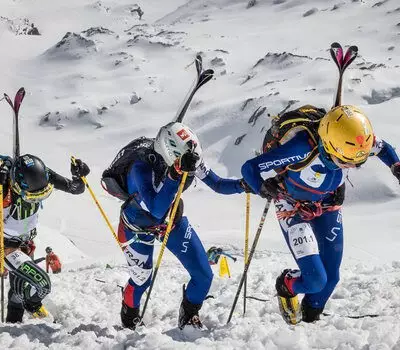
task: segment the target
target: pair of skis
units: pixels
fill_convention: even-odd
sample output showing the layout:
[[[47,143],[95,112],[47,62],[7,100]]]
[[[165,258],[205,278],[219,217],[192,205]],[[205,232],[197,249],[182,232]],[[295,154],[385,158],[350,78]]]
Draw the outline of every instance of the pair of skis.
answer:
[[[20,155],[19,136],[18,118],[20,107],[24,98],[25,94],[24,88],[20,88],[14,98],[14,103],[7,94],[4,94],[4,99],[6,100],[13,110],[13,153],[14,159]],[[0,184],[0,197],[1,195],[0,204],[1,202],[0,208],[1,212],[0,219],[0,256],[1,264],[0,262],[1,282],[1,293],[0,297],[1,309],[1,321],[4,322],[4,238],[3,205],[3,185]]]
[[[331,44],[330,51],[331,56],[337,67],[339,71],[339,76],[337,90],[334,102],[334,107],[340,106],[342,101],[342,86],[343,76],[345,71],[353,61],[354,61],[358,54],[358,47],[354,45],[350,46],[345,52],[340,44],[336,42]]]
[[[214,72],[212,69],[203,70],[202,56],[197,55],[194,62],[196,69],[197,75],[193,85],[187,94],[181,106],[178,110],[175,119],[172,121],[181,123],[192,100],[195,94],[199,89],[213,78]]]
[[[5,93],[4,94],[4,98],[8,103],[12,109],[14,118],[13,121],[13,156],[15,160],[20,154],[19,130],[19,123],[18,125],[19,117],[19,111],[23,100],[25,96],[25,90],[22,86],[16,94],[13,102],[9,96]]]

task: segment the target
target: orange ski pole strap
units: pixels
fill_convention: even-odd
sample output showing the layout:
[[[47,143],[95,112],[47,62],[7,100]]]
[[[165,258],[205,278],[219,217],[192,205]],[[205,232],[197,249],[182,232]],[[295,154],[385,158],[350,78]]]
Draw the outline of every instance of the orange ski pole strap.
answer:
[[[114,238],[122,250],[123,250],[123,248],[120,243],[118,239],[117,235],[108,218],[98,201],[96,197],[85,176],[81,176],[81,178],[89,192],[93,199],[101,214],[106,222],[107,225],[112,233],[114,237]],[[72,156],[71,157],[71,161],[75,166],[76,164],[76,158]]]

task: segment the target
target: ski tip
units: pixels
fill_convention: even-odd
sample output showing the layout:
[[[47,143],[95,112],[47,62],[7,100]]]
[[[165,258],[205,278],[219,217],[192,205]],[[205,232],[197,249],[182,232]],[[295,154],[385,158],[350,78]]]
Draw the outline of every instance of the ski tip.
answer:
[[[358,46],[354,45],[351,46],[347,49],[350,50],[354,52],[358,53]]]
[[[341,48],[342,47],[338,42],[334,42],[331,44],[331,48]]]
[[[202,57],[198,54],[197,54],[195,59],[195,63],[197,72],[197,75],[200,76],[202,72],[203,68],[202,61]]]

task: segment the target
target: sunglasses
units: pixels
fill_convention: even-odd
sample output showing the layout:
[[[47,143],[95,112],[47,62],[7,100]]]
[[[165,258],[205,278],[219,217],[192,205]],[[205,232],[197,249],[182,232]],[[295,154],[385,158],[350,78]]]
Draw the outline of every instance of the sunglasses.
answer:
[[[18,183],[15,183],[13,186],[14,191],[21,196],[24,201],[30,203],[38,203],[48,198],[52,192],[54,188],[54,185],[50,183],[44,188],[38,191],[33,192],[22,190]]]

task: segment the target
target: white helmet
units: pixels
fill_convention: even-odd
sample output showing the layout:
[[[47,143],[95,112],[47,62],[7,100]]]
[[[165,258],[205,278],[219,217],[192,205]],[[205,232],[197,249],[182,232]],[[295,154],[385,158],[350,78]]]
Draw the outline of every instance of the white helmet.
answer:
[[[202,149],[198,138],[190,128],[179,122],[171,122],[160,129],[156,137],[154,144],[154,150],[163,157],[164,161],[170,166],[174,164],[174,161],[189,150],[193,151],[199,155],[200,159],[198,162],[200,165],[202,154]]]

